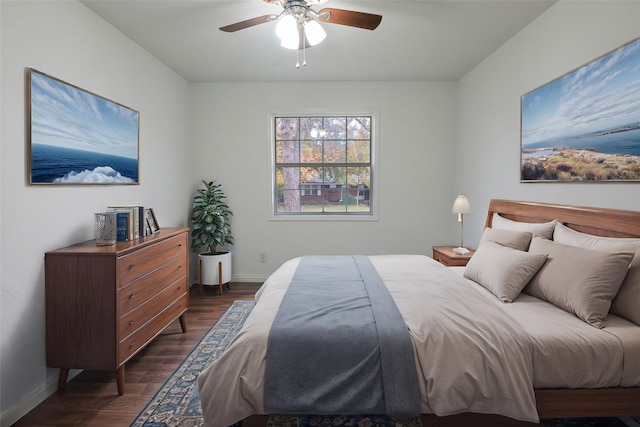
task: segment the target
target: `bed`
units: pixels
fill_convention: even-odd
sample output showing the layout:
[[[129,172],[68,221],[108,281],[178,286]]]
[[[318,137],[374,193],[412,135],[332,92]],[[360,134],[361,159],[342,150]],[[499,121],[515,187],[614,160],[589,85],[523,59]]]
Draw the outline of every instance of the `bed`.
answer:
[[[410,331],[419,385],[419,411],[424,420],[446,420],[472,413],[476,416],[499,416],[525,423],[536,423],[540,417],[637,416],[640,412],[640,212],[492,199],[487,213],[486,226],[479,248],[467,267],[444,267],[430,258],[418,255],[381,255],[367,257],[366,262],[374,266]],[[265,363],[271,327],[300,264],[310,262],[303,257],[288,261],[269,277],[256,295],[256,305],[241,331],[222,356],[205,369],[198,379],[205,424],[209,426],[226,426],[256,415],[271,413],[265,405]],[[566,275],[566,289],[556,285],[559,272]],[[444,376],[445,372],[454,370],[457,362],[463,375]],[[443,331],[429,324],[446,325],[455,329]],[[322,413],[306,406],[304,413]],[[576,266],[569,275],[563,268]],[[481,347],[477,340],[490,340]],[[525,235],[530,238],[522,248]],[[480,331],[471,332],[469,324]]]

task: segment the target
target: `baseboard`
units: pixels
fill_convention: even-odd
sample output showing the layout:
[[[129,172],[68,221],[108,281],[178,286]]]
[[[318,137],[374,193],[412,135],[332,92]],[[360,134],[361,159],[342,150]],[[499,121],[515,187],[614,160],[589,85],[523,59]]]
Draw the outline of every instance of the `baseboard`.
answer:
[[[243,274],[232,274],[232,283],[235,282],[249,282],[262,283],[266,280],[268,276]]]
[[[49,380],[41,387],[28,396],[16,406],[7,411],[0,416],[0,427],[9,427],[15,423],[50,396],[57,392],[58,382],[58,376],[56,375]],[[70,370],[69,373],[68,380],[70,380],[79,374],[83,370]]]

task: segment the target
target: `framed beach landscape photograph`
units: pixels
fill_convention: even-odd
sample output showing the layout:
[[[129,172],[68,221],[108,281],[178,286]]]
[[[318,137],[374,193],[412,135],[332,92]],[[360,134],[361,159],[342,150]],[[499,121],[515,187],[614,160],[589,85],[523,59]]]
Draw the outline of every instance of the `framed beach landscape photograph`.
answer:
[[[134,184],[139,184],[139,112],[33,69],[28,69],[28,100],[29,114],[28,129],[30,148],[30,184]]]
[[[526,94],[521,97],[521,182],[619,182],[640,181],[640,39],[636,39],[613,51],[549,83]]]

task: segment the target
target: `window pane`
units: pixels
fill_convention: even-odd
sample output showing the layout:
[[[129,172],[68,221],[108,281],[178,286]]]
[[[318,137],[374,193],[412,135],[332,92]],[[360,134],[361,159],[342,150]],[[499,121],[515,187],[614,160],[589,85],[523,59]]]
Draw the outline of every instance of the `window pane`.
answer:
[[[347,176],[349,192],[348,212],[370,212],[370,167],[351,167],[347,169]]]
[[[300,212],[300,192],[299,188],[300,178],[300,168],[294,167],[290,167],[284,168],[280,167],[276,169],[276,199],[277,207],[276,212]]]
[[[314,140],[315,141],[305,141],[301,143],[302,145],[301,151],[300,162],[305,163],[322,163],[322,142]]]
[[[370,142],[367,140],[349,140],[347,143],[347,162],[352,163],[370,163],[371,159],[370,150]]]
[[[276,118],[275,120],[276,140],[293,140],[298,139],[298,134],[299,118]]]
[[[324,117],[324,132],[325,130],[324,138],[334,140],[342,140],[346,139],[346,117]]]
[[[300,212],[300,192],[297,188],[296,190],[278,190],[276,199],[277,205],[276,212]]]
[[[300,167],[300,178],[301,184],[315,184],[322,185],[323,180],[322,175],[322,168],[318,168]]]
[[[276,151],[276,163],[296,163],[300,162],[300,149],[299,142],[295,141],[277,141],[275,145]]]
[[[347,139],[359,139],[370,140],[371,118],[369,117],[348,117],[348,126]]]
[[[343,186],[346,182],[346,167],[324,167],[324,179],[325,183],[329,186]]]
[[[321,213],[323,210],[323,203],[322,196],[316,196],[311,195],[307,196],[302,196],[302,206],[301,211],[304,213]]]
[[[323,125],[323,121],[321,117],[304,117],[300,119],[301,132],[300,139],[305,140],[310,140],[322,138],[324,134]]]
[[[345,141],[324,141],[324,162],[333,163],[346,163],[346,145]]]
[[[354,186],[363,185],[370,188],[370,179],[371,171],[370,167],[348,167],[347,170],[347,185]]]

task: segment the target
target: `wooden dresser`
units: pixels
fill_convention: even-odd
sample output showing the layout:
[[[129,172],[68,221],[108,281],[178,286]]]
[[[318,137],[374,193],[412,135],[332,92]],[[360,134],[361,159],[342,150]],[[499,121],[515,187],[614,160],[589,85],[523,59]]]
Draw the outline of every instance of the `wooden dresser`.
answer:
[[[186,332],[185,313],[188,307],[188,228],[165,228],[152,235],[109,246],[97,246],[92,240],[45,253],[46,333],[47,366],[60,368],[58,394],[63,394],[69,369],[115,370],[118,394],[124,394],[124,364],[170,324],[179,318],[182,330]]]

